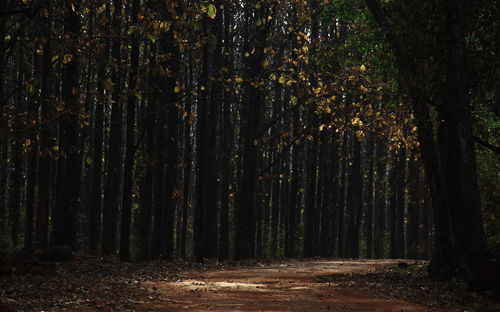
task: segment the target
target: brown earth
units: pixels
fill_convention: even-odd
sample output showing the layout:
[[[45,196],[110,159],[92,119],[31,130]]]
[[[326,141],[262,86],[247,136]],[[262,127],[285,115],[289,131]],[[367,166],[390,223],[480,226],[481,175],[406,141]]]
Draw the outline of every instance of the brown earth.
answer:
[[[412,304],[402,301],[377,298],[373,294],[352,288],[335,287],[332,283],[324,283],[322,277],[327,277],[331,279],[331,275],[361,272],[373,269],[379,266],[394,263],[394,261],[310,261],[306,262],[298,262],[276,263],[248,268],[238,268],[211,270],[204,272],[191,272],[192,276],[175,282],[146,282],[160,294],[162,304],[148,307],[143,307],[143,311],[287,311],[370,311],[379,312],[440,311],[446,311]]]
[[[72,311],[76,312],[111,311],[143,312],[150,311],[312,311],[359,311],[390,312],[431,311],[448,312],[455,311],[500,312],[499,306],[490,304],[488,300],[452,283],[433,280],[426,275],[425,262],[408,262],[409,266],[398,265],[398,260],[299,260],[268,263],[227,264],[207,263],[203,265],[186,262],[161,262],[123,263],[115,260],[89,257],[82,257],[77,261],[58,263],[54,275],[42,275],[21,271],[0,278],[0,311]],[[494,308],[483,309],[483,305]]]

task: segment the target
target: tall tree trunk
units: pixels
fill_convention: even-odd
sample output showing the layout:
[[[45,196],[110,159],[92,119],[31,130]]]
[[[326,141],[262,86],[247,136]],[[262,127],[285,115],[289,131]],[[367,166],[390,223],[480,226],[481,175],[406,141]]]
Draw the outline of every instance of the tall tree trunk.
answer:
[[[193,158],[193,143],[191,142],[192,124],[193,119],[192,108],[192,96],[190,90],[192,90],[194,77],[193,70],[193,60],[192,53],[188,52],[188,67],[187,82],[186,84],[189,94],[187,99],[185,108],[186,114],[184,122],[184,162],[183,193],[182,216],[182,223],[180,237],[181,237],[180,254],[182,258],[186,258],[187,231],[188,223],[188,216],[191,204],[190,195],[190,189]]]
[[[406,172],[406,149],[401,149],[398,155],[397,164],[397,175],[395,188],[397,201],[396,216],[396,254],[397,258],[404,258],[405,238],[404,224],[405,216],[405,206]]]
[[[103,202],[103,174],[104,128],[105,104],[108,100],[107,92],[105,87],[107,79],[107,66],[103,64],[109,63],[110,57],[110,47],[108,42],[104,42],[103,47],[102,58],[104,62],[100,67],[97,73],[97,84],[96,103],[94,107],[93,140],[92,166],[91,173],[92,179],[91,194],[89,217],[89,252],[94,255],[99,254],[101,238],[102,212]],[[104,35],[109,37],[110,31],[108,25],[103,25],[104,29],[103,31]],[[108,7],[105,12],[106,19],[110,20],[110,10]]]
[[[113,4],[114,8],[112,19],[112,28],[111,32],[112,40],[111,55],[112,59],[111,74],[111,80],[113,84],[113,88],[111,96],[111,117],[110,134],[108,153],[106,168],[107,173],[104,191],[103,216],[102,254],[106,256],[110,256],[115,254],[117,250],[117,238],[118,216],[119,207],[121,203],[120,196],[120,186],[122,175],[122,168],[123,164],[122,157],[123,133],[123,102],[120,95],[122,86],[122,75],[121,71],[122,65],[121,39],[122,17],[122,0],[115,0]]]
[[[407,185],[408,189],[408,221],[406,230],[407,244],[407,258],[412,259],[419,259],[419,241],[421,236],[419,234],[419,228],[421,224],[421,210],[422,206],[420,205],[421,199],[419,196],[419,188],[420,172],[419,164],[414,154],[412,154],[408,166],[408,181]],[[411,152],[415,154],[415,151]]]
[[[338,256],[342,258],[346,256],[345,250],[346,242],[344,232],[344,222],[346,207],[346,195],[347,181],[348,149],[348,136],[345,132],[342,134],[341,157],[341,165],[339,171],[339,176],[338,200],[337,223],[338,235]]]
[[[154,88],[149,93],[147,99],[147,104],[144,109],[143,123],[145,124],[146,157],[145,172],[141,184],[140,190],[141,198],[139,246],[140,246],[140,259],[147,260],[151,258],[151,234],[153,207],[154,168],[156,164],[155,153],[155,135],[156,121],[155,117],[157,92]],[[149,49],[150,58],[149,59],[149,84],[154,86],[156,77],[155,70],[157,66],[155,61],[157,55],[155,47],[152,43]]]
[[[176,88],[178,83],[180,55],[175,35],[178,31],[176,21],[180,15],[177,1],[170,1],[166,7],[158,3],[156,9],[171,23],[174,30],[162,33],[159,43],[159,67],[156,78],[158,83],[157,117],[158,121],[157,129],[156,150],[157,167],[156,172],[155,206],[154,227],[152,247],[152,254],[153,258],[163,257],[169,259],[173,256],[174,224],[177,196],[176,184],[177,180],[177,157],[178,123],[177,95]]]
[[[7,176],[7,166],[1,166],[0,171],[0,234],[3,238],[7,236],[6,203],[6,198],[7,190],[6,186]],[[7,29],[6,25],[7,19],[0,19],[0,77],[5,77],[5,69],[6,39]],[[0,83],[0,133],[6,133],[8,129],[8,125],[6,115],[6,109],[7,107],[4,89],[6,83],[3,78]],[[3,135],[0,135],[0,164],[6,164],[8,147],[7,136]],[[4,1],[0,3],[0,11],[7,11],[8,2]]]
[[[213,164],[209,157],[210,149],[216,147],[208,145],[209,136],[210,106],[209,88],[208,84],[211,73],[211,67],[210,60],[214,57],[213,52],[210,47],[215,42],[209,42],[210,38],[214,39],[213,28],[209,27],[209,16],[204,16],[203,19],[206,40],[203,51],[200,94],[200,98],[197,112],[198,119],[196,143],[196,152],[197,156],[196,163],[196,202],[194,218],[194,253],[197,260],[202,262],[204,258],[212,258],[211,244],[207,237],[210,236],[208,226],[209,211],[216,202],[211,201],[212,198],[210,192],[214,190],[205,183],[211,180],[210,172],[210,168]]]
[[[49,119],[52,112],[50,103],[52,95],[51,91],[53,74],[51,60],[52,56],[51,39],[49,33],[51,26],[51,19],[50,0],[47,9],[49,14],[41,20],[43,24],[42,29],[45,35],[44,39],[42,62],[42,75],[40,99],[40,131],[39,146],[40,144],[38,179],[35,230],[35,246],[39,248],[46,248],[48,245],[49,223],[49,211],[51,182],[50,175],[52,163],[50,153],[52,149],[50,141],[50,125],[46,123]]]
[[[133,38],[131,44],[132,48],[130,54],[130,68],[128,89],[129,93],[127,102],[126,133],[125,145],[126,149],[124,163],[124,167],[122,209],[120,240],[120,259],[123,261],[130,261],[130,255],[131,224],[132,220],[132,194],[134,165],[135,145],[135,127],[136,105],[136,91],[138,75],[139,59],[139,46],[137,38]],[[130,8],[131,21],[133,25],[137,24],[140,6],[140,0],[134,0]]]
[[[424,92],[419,86],[420,81],[414,81],[411,77],[416,77],[417,67],[405,52],[397,38],[389,21],[377,0],[365,0],[376,21],[383,30],[395,54],[398,65],[402,74],[402,85],[408,90],[415,115],[423,162],[432,200],[435,228],[435,254],[429,270],[434,273],[445,272],[458,267],[467,270],[474,267],[473,263],[484,261],[485,241],[477,182],[476,162],[473,142],[465,60],[465,35],[464,31],[465,15],[462,1],[445,0],[445,26],[442,32],[447,46],[447,60],[445,77],[446,83],[442,96],[444,103],[439,109],[440,121],[439,140],[436,144],[434,138],[432,121]],[[463,261],[458,260],[463,256],[467,261],[464,268]],[[438,147],[441,157],[438,159]]]
[[[443,95],[444,101],[440,116],[443,120],[439,128],[439,141],[442,164],[444,170],[445,188],[449,202],[452,222],[453,222],[453,231],[456,244],[452,246],[454,252],[452,264],[460,266],[459,259],[464,256],[468,261],[464,270],[476,269],[479,263],[486,260],[486,243],[481,213],[481,204],[477,179],[477,168],[473,135],[465,51],[465,33],[464,29],[466,19],[463,0],[445,0],[446,17],[445,32],[447,48],[446,79],[446,87]],[[446,264],[440,263],[440,267]]]
[[[219,260],[225,260],[229,258],[229,242],[230,228],[229,215],[230,211],[229,202],[232,166],[231,157],[232,138],[233,128],[231,121],[231,106],[232,98],[231,94],[232,88],[229,84],[224,87],[222,114],[221,119],[221,147],[222,151],[221,189],[221,199],[219,235]],[[223,62],[223,67],[227,68],[226,80],[231,78],[233,74],[233,69],[232,60],[230,55],[233,50],[233,38],[230,30],[233,24],[231,5],[224,5],[224,49],[228,52],[224,55]]]
[[[12,166],[10,170],[10,176],[9,199],[11,239],[13,246],[17,248],[19,241],[20,222],[22,205],[21,201],[24,170],[22,158],[23,158],[23,135],[16,135],[12,140],[11,152]],[[14,129],[22,129],[25,125],[22,119],[20,110],[24,99],[23,90],[19,88],[13,107],[19,109],[19,111],[15,110],[10,114],[14,116],[12,124]],[[22,86],[24,83],[24,75],[25,69],[22,65],[25,63],[24,56],[24,51],[21,41],[18,53],[17,66],[17,85]]]
[[[298,241],[298,225],[299,225],[301,194],[300,189],[301,181],[299,173],[300,167],[300,153],[299,146],[296,144],[292,146],[291,157],[291,176],[290,189],[289,212],[288,244],[288,248],[286,248],[285,255],[288,257],[293,257],[297,256],[297,251],[296,249]],[[301,128],[300,121],[300,114],[299,110],[294,110],[291,120],[293,133],[293,137],[298,137]]]
[[[64,66],[63,71],[62,96],[67,112],[60,120],[59,158],[57,169],[57,189],[56,193],[57,199],[53,217],[54,233],[54,243],[69,245],[76,249],[76,220],[80,188],[81,180],[81,151],[78,150],[78,141],[80,125],[79,120],[79,116],[81,108],[79,101],[79,53],[77,48],[79,39],[80,25],[78,10],[78,4],[71,0],[66,0],[64,17],[65,25],[65,31],[68,36],[68,43],[69,49],[66,54],[72,55],[71,60]]]
[[[237,199],[236,224],[238,229],[235,239],[235,259],[241,259],[254,258],[255,248],[255,194],[257,189],[258,163],[259,151],[258,142],[255,141],[260,129],[260,120],[263,108],[264,95],[260,85],[265,55],[264,51],[267,39],[267,22],[268,11],[267,4],[263,4],[257,9],[253,3],[248,2],[245,7],[246,23],[254,23],[253,20],[259,20],[264,21],[258,25],[246,25],[246,27],[254,30],[252,44],[247,36],[243,47],[245,75],[244,95],[242,106],[241,134],[243,139],[242,172],[241,183]]]
[[[347,194],[349,217],[349,231],[348,229],[350,244],[349,249],[350,253],[345,253],[352,258],[359,258],[360,229],[362,210],[362,197],[363,191],[361,164],[361,143],[355,135],[353,135],[352,140],[353,147],[352,151],[353,153],[351,161],[352,163],[350,169]]]
[[[373,237],[374,233],[373,228],[374,206],[374,185],[375,163],[375,154],[374,150],[375,146],[375,140],[374,135],[370,135],[368,138],[366,156],[366,169],[367,178],[365,194],[366,194],[365,200],[366,212],[366,221],[365,219],[366,227],[365,237],[366,239],[366,258],[370,259],[373,258]]]
[[[279,221],[281,200],[280,189],[281,188],[280,177],[281,172],[280,169],[282,161],[280,161],[281,154],[279,150],[277,150],[277,146],[280,146],[280,140],[279,135],[281,131],[276,124],[271,131],[270,152],[272,156],[271,167],[271,203],[270,207],[271,211],[271,226],[270,230],[271,238],[271,251],[270,255],[273,259],[277,257],[278,241]],[[272,120],[276,120],[280,112],[280,107],[282,106],[281,95],[281,86],[276,83],[275,90],[275,98],[272,107]],[[265,194],[268,193],[264,191]]]
[[[385,145],[383,139],[379,138],[376,142],[375,156],[376,162],[374,192],[374,253],[374,257],[378,259],[384,258],[384,243],[386,224],[386,216],[385,209],[386,205],[384,196],[385,192],[386,178],[386,162],[387,154]]]

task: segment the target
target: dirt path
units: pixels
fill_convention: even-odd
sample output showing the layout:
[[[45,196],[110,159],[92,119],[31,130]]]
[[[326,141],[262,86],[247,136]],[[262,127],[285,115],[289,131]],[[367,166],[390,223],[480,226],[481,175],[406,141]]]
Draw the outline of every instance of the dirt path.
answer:
[[[329,311],[374,311],[387,312],[432,311],[428,308],[401,301],[394,301],[377,298],[373,295],[362,291],[350,288],[340,288],[328,283],[320,283],[321,277],[338,273],[358,272],[371,269],[381,264],[387,264],[391,261],[312,261],[307,262],[293,262],[264,265],[259,265],[253,268],[242,268],[218,270],[192,273],[181,281],[175,282],[160,282],[147,284],[161,294],[162,307],[156,306],[148,308],[149,311]]]

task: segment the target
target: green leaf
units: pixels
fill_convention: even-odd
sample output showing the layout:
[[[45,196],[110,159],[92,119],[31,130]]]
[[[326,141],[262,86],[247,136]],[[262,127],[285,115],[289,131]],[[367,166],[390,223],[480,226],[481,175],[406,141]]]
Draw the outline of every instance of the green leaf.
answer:
[[[216,9],[215,5],[211,4],[210,3],[207,7],[207,14],[210,18],[214,19],[216,16],[217,9]]]

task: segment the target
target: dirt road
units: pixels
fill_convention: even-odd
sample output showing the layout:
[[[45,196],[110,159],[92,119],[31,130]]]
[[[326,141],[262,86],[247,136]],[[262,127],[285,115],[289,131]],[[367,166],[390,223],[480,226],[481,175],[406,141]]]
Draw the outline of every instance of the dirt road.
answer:
[[[212,270],[194,273],[177,282],[152,282],[148,284],[162,295],[162,306],[149,307],[149,311],[328,311],[375,311],[386,312],[433,311],[428,308],[404,302],[377,298],[372,294],[351,288],[337,288],[334,283],[327,283],[321,282],[321,277],[339,273],[357,272],[371,269],[379,265],[390,263],[390,261],[308,261],[258,265],[252,268],[239,268]]]

